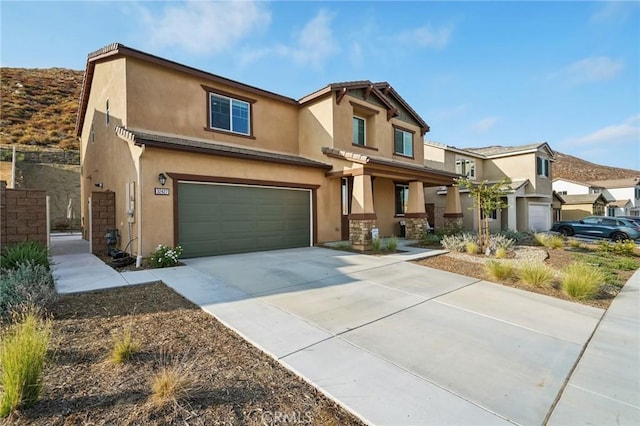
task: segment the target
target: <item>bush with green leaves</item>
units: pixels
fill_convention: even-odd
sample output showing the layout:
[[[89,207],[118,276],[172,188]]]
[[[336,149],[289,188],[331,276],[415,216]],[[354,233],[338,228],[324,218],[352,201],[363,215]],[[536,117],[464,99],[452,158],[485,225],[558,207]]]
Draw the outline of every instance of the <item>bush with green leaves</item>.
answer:
[[[32,305],[37,308],[45,307],[54,300],[56,296],[56,291],[54,281],[50,271],[43,265],[27,261],[19,264],[16,268],[4,270],[0,276],[0,320],[8,318],[12,312],[19,311],[26,305]]]
[[[162,245],[158,245],[155,251],[151,254],[150,259],[151,266],[154,268],[162,268],[176,266],[179,262],[179,258],[182,254],[183,250],[181,246],[179,245],[174,248],[169,246]]]
[[[374,238],[372,241],[372,249],[374,253],[377,253],[381,251],[382,246],[382,242],[380,238]]]
[[[393,236],[389,238],[386,243],[386,250],[390,252],[395,253],[397,250],[398,243],[398,239],[394,236]]]
[[[500,281],[509,279],[509,278],[513,277],[513,267],[511,263],[492,260],[490,260],[485,263],[485,270],[488,275],[492,278]]]
[[[603,253],[614,253],[627,256],[632,256],[635,254],[636,246],[634,241],[629,240],[617,241],[613,243],[606,240],[602,240],[597,242],[597,246],[596,251]]]
[[[527,240],[531,238],[530,234],[528,233],[521,232],[507,229],[508,230],[502,230],[496,234],[500,235],[508,239],[514,240],[514,242],[519,243]]]
[[[32,308],[25,311],[16,323],[11,326],[0,341],[0,382],[3,392],[0,396],[0,418],[6,417],[17,408],[21,406],[27,408],[35,404],[40,394],[42,387],[42,374],[45,364],[47,352],[52,332],[52,325],[50,320],[41,320]]]
[[[442,237],[441,243],[444,248],[451,251],[458,252],[465,252],[468,243],[478,243],[477,235],[472,234],[464,232],[452,235],[446,235]]]
[[[536,287],[546,287],[550,285],[554,277],[554,271],[542,262],[524,264],[520,269],[518,274],[521,280]]]
[[[599,288],[605,281],[605,276],[597,267],[585,263],[575,262],[566,267],[563,273],[561,285],[564,292],[568,295],[577,299],[584,300],[593,298],[597,295]]]
[[[437,232],[432,232],[426,228],[422,228],[420,235],[419,242],[420,245],[427,246],[440,244],[443,235]]]
[[[33,264],[41,265],[49,269],[51,265],[51,260],[49,250],[39,242],[31,241],[26,242],[20,242],[7,247],[5,253],[0,256],[0,268],[4,270],[13,269],[17,268],[22,263],[29,262]]]

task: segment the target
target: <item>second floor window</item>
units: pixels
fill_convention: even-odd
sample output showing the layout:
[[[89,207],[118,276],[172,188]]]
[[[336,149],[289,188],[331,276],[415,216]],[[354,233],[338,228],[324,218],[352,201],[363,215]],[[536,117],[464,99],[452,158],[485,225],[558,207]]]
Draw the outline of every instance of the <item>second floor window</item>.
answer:
[[[413,135],[411,132],[407,131],[397,128],[395,128],[394,133],[394,153],[410,157],[413,157]]]
[[[455,165],[455,172],[461,175],[466,176],[470,178],[476,178],[475,165],[475,160],[469,159],[457,159]]]
[[[248,102],[212,93],[210,93],[210,127],[213,129],[222,130],[245,135],[250,135],[250,105]]]
[[[366,121],[363,117],[353,116],[353,131],[352,142],[354,145],[358,145],[365,146],[366,144]]]
[[[550,175],[550,160],[539,157],[536,157],[537,175],[540,176],[549,177]]]

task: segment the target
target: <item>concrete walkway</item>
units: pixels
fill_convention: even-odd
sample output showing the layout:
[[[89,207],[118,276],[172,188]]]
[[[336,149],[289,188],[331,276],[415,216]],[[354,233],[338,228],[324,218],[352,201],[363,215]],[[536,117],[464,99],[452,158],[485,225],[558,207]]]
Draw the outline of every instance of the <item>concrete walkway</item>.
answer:
[[[161,280],[217,318],[367,422],[375,424],[543,424],[547,418],[554,424],[640,424],[638,381],[639,275],[635,274],[601,321],[601,310],[404,262],[402,255],[368,256],[316,248],[288,250],[185,260],[187,266],[119,274],[107,266],[95,263],[81,245],[85,242],[54,238],[53,248],[59,292],[72,292]],[[405,256],[426,255],[409,251]]]

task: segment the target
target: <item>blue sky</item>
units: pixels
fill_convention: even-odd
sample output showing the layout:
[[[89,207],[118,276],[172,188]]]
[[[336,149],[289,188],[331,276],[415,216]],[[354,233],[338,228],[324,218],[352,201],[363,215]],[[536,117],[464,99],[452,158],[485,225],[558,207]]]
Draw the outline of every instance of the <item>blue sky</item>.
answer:
[[[17,2],[1,1],[1,65],[11,67],[84,69],[87,54],[115,40],[134,48],[297,99],[332,82],[355,80],[388,81],[431,126],[427,139],[463,148],[496,145],[516,145],[547,141],[553,149],[601,164],[640,170],[640,2],[298,2],[206,2],[202,1],[132,2]]]

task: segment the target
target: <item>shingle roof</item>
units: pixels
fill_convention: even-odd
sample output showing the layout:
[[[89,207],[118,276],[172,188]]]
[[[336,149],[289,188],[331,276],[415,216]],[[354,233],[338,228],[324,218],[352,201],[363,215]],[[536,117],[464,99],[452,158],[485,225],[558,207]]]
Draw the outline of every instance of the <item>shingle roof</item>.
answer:
[[[634,178],[630,178],[616,179],[604,180],[594,181],[588,182],[592,185],[601,187],[606,188],[619,188],[634,187],[640,183],[640,173],[639,176]]]
[[[297,165],[320,168],[329,170],[333,167],[329,164],[303,157],[287,154],[245,148],[243,147],[172,135],[161,134],[140,130],[130,129],[120,126],[116,126],[116,133],[123,138],[137,144],[143,144],[149,147],[178,150],[183,151],[193,151],[216,155],[280,163]]]
[[[527,151],[536,150],[543,146],[549,146],[545,141],[540,143],[536,143],[516,146],[493,146],[477,148],[463,148],[465,150],[473,152],[478,153],[487,157],[501,156],[511,154]],[[549,149],[553,154],[553,152],[549,147]]]
[[[621,200],[616,200],[609,202],[608,206],[620,207],[624,207],[628,204],[630,203],[630,199],[623,199]]]
[[[592,204],[596,202],[600,197],[603,202],[607,202],[603,195],[599,193],[593,194],[589,194],[584,194],[562,195],[566,205],[567,204]]]

